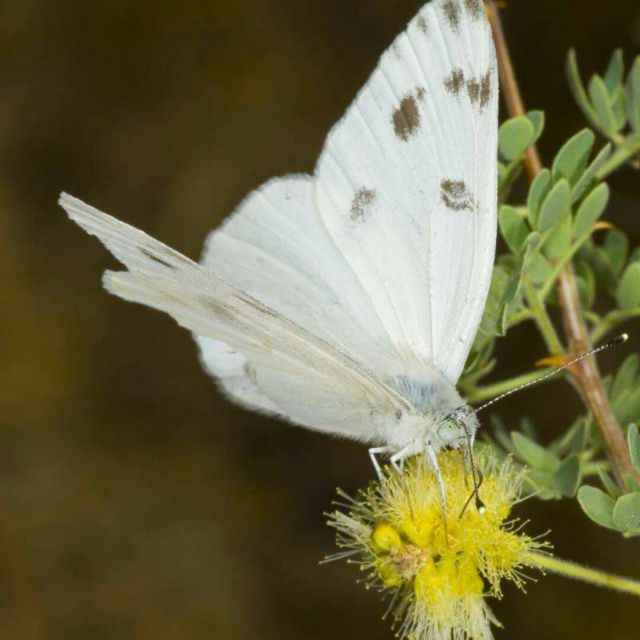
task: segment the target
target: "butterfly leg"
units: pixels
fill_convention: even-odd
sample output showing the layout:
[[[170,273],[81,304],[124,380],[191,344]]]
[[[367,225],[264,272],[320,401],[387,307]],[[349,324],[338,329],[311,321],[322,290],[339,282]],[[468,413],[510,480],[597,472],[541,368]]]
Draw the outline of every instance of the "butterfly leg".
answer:
[[[415,448],[413,444],[404,447],[391,456],[390,461],[393,467],[398,474],[402,475],[406,458],[411,455],[415,452]]]
[[[390,452],[390,448],[386,446],[381,446],[379,447],[374,447],[369,449],[368,452],[373,466],[379,480],[382,481],[383,479],[383,472],[379,462],[376,456],[385,454]]]

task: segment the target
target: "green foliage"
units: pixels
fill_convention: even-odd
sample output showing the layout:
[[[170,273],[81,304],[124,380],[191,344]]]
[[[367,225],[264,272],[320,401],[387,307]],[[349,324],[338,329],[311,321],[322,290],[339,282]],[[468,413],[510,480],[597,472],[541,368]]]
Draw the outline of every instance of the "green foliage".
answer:
[[[573,238],[580,238],[584,235],[590,232],[592,227],[604,212],[608,202],[610,192],[607,183],[602,183],[592,190],[589,194],[580,204],[576,212],[573,228]]]
[[[536,226],[539,231],[543,232],[552,228],[565,214],[569,213],[570,203],[570,187],[568,182],[565,178],[561,178],[549,192],[541,203],[540,209],[536,221]]]
[[[629,123],[632,130],[635,134],[640,134],[640,57],[637,57],[628,75],[626,86],[627,94],[628,98],[627,103]]]
[[[588,517],[598,524],[606,528],[615,529],[613,521],[613,512],[616,502],[614,499],[601,490],[591,486],[582,486],[578,493],[578,500],[581,507]]]
[[[621,309],[632,309],[640,304],[640,262],[635,262],[626,268],[618,285],[617,290],[617,297],[618,303]]]
[[[513,207],[504,204],[500,209],[498,217],[501,234],[512,253],[520,255],[524,249],[527,238],[529,234],[529,229],[522,216],[518,210]]]
[[[628,433],[628,445],[632,463],[636,471],[640,472],[640,433],[636,425],[632,424],[629,428]]]
[[[575,51],[571,50],[567,58],[567,74],[574,98],[593,127],[606,137],[620,144],[621,139],[620,134],[627,126],[631,135],[640,133],[640,58],[636,58],[629,71],[625,82],[623,54],[621,50],[615,51],[611,57],[604,77],[594,74],[589,81],[587,90],[584,87],[578,67]]]
[[[499,132],[499,151],[503,159],[508,162],[512,162],[522,156],[526,150],[532,143],[535,136],[535,130],[533,124],[526,116],[512,118],[501,125]]]
[[[590,129],[584,129],[568,140],[558,152],[552,166],[552,174],[555,182],[562,178],[566,179],[571,186],[574,186],[583,174],[590,156],[595,140],[595,136]]]
[[[585,87],[580,76],[574,51],[567,58],[568,80],[574,96],[591,127],[574,133],[558,150],[548,168],[542,168],[529,187],[523,202],[512,198],[512,189],[523,175],[523,164],[530,148],[543,133],[545,120],[541,110],[505,121],[499,129],[499,227],[505,251],[497,257],[485,312],[460,385],[471,401],[484,401],[537,378],[535,371],[507,380],[487,384],[484,380],[494,370],[496,341],[521,322],[534,322],[551,356],[565,352],[554,309],[558,304],[557,281],[565,265],[573,265],[586,322],[594,344],[614,331],[623,323],[640,316],[640,248],[630,249],[627,234],[604,221],[611,194],[605,178],[620,168],[640,164],[640,78],[640,56],[626,73],[622,52],[615,51],[603,75],[593,75]],[[586,413],[561,430],[552,442],[541,442],[531,421],[524,416],[518,430],[508,430],[496,416],[491,416],[492,430],[484,433],[487,445],[502,456],[511,455],[515,464],[527,468],[526,489],[541,499],[576,498],[586,515],[595,523],[628,536],[640,535],[640,484],[632,477],[621,479],[611,466],[592,415]],[[635,469],[640,473],[640,435],[635,425],[640,422],[640,356],[631,354],[614,375],[603,381],[617,420],[626,431],[630,457]],[[605,138],[604,144],[596,142],[596,133]]]
[[[521,174],[523,157],[527,149],[533,145],[541,135],[544,128],[544,113],[540,111],[531,111],[524,116],[513,118],[506,121],[501,125],[498,136],[499,156],[498,165],[499,187],[499,201],[502,202],[506,199],[513,184]]]
[[[640,535],[640,492],[633,492],[618,498],[613,509],[612,515],[613,523],[616,529],[622,532],[628,537],[636,535]]]
[[[527,206],[529,214],[529,219],[532,226],[536,226],[542,204],[549,193],[552,183],[551,172],[547,169],[543,169],[534,179],[530,188],[527,202]]]

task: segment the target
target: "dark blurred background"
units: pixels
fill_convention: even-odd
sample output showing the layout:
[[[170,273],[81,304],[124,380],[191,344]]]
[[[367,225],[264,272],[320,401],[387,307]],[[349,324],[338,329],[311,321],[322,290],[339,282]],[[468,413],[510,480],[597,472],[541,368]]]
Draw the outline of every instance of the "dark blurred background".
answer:
[[[0,637],[15,639],[280,639],[391,638],[376,596],[355,584],[356,570],[340,563],[318,567],[316,562],[333,548],[333,536],[323,523],[337,484],[352,492],[373,475],[364,447],[286,426],[229,405],[200,368],[191,337],[163,315],[111,298],[99,287],[101,270],[115,264],[101,247],[67,220],[55,201],[62,188],[146,230],[195,258],[205,237],[249,191],[274,174],[311,170],[328,128],[341,115],[382,52],[421,4],[415,0],[184,0],[180,2],[48,0],[7,0],[0,4],[0,354]],[[546,109],[548,126],[540,147],[547,160],[566,137],[584,125],[566,89],[562,63],[568,46],[577,46],[584,73],[603,69],[613,48],[623,46],[629,59],[640,50],[640,7],[637,0],[523,0],[511,2],[503,15],[528,107]],[[638,603],[628,597],[547,576],[529,586],[527,597],[510,588],[495,608],[505,627],[498,638],[637,639]],[[551,528],[557,554],[629,575],[640,575],[639,546],[591,525],[573,503],[529,502],[520,509],[535,534]],[[581,407],[569,387],[560,381],[506,401],[501,414],[512,426],[523,411],[532,416],[547,439],[564,427]],[[640,240],[640,174],[628,172],[614,177],[610,219]],[[544,350],[532,329],[522,328],[500,347],[503,375],[528,370]],[[609,371],[625,354],[620,352],[601,361]]]

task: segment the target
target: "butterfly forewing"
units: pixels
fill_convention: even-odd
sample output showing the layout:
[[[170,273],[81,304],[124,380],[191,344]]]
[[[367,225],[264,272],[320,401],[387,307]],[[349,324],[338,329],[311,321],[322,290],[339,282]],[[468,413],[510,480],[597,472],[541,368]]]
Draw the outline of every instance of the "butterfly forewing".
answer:
[[[490,282],[496,235],[496,169],[497,85],[495,57],[491,35],[481,2],[438,0],[425,6],[387,51],[343,119],[332,129],[318,163],[315,184],[318,210],[331,235],[373,303],[396,350],[409,361],[430,362],[456,383],[476,332]]]
[[[129,270],[124,272],[105,272],[104,284],[109,291],[127,300],[144,304],[169,314],[181,325],[197,334],[223,343],[246,358],[245,375],[255,386],[246,397],[248,387],[242,387],[244,395],[238,399],[259,408],[275,412],[303,425],[370,441],[373,435],[364,426],[370,423],[372,411],[391,415],[408,407],[406,401],[367,370],[366,366],[295,323],[240,289],[225,281],[212,272],[142,232],[64,193],[59,200],[74,221],[100,240]],[[269,397],[270,403],[264,403],[260,396]]]

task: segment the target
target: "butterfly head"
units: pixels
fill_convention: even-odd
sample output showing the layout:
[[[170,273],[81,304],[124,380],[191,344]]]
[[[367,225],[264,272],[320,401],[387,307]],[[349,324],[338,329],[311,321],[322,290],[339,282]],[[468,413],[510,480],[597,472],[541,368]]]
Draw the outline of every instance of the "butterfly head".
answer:
[[[471,447],[473,443],[479,424],[475,411],[469,405],[460,405],[445,415],[436,429],[436,435],[440,442],[441,446],[457,448],[463,446]]]

